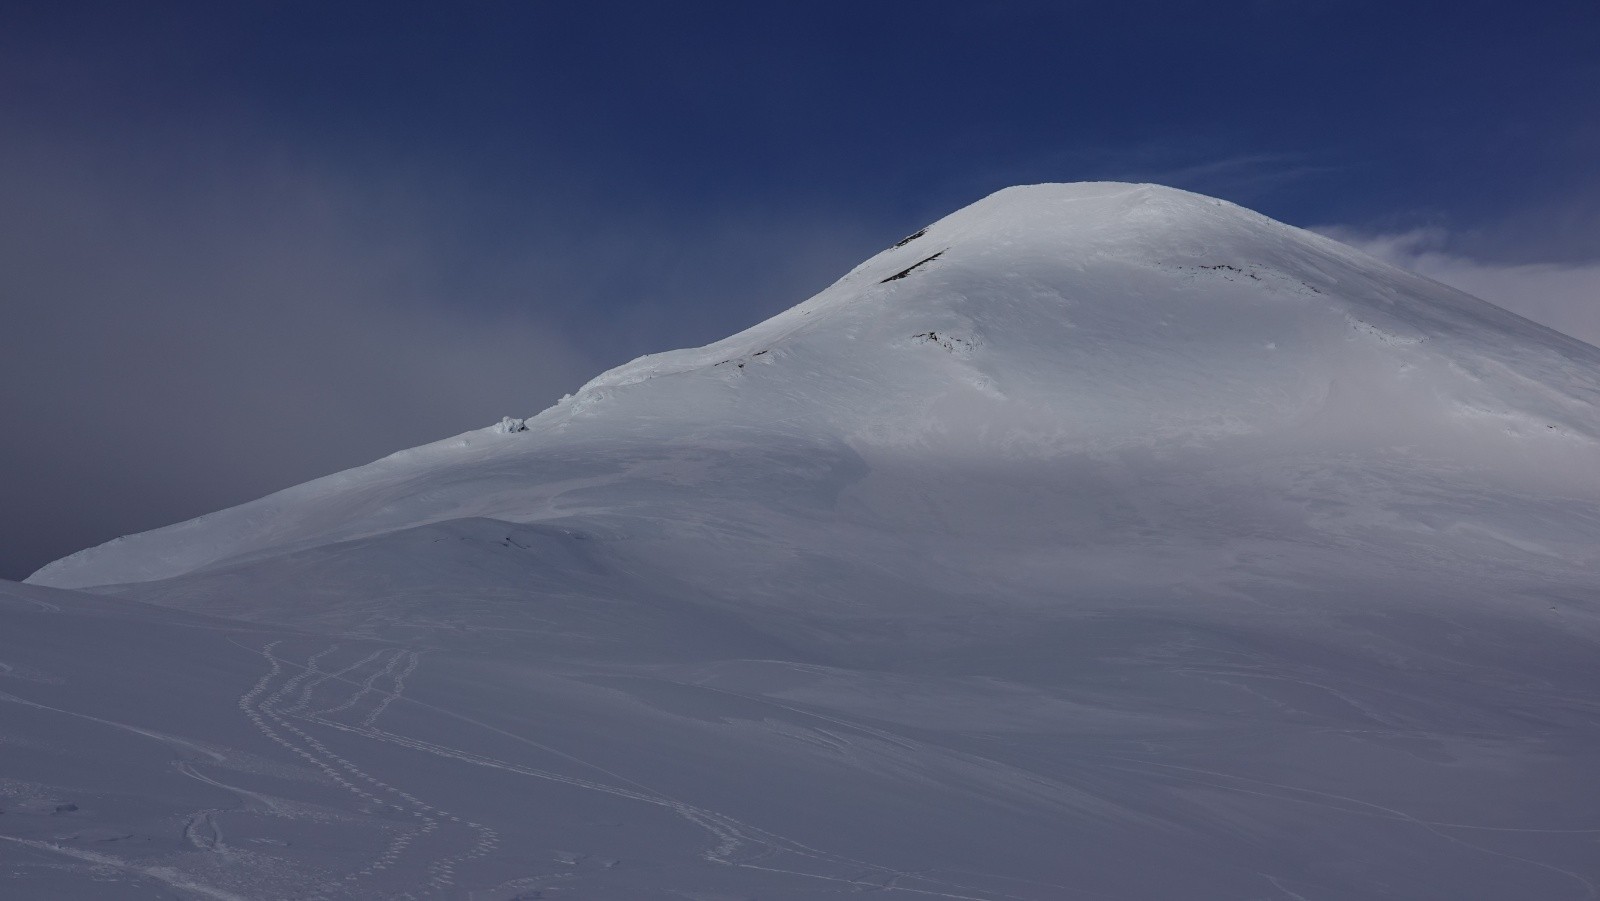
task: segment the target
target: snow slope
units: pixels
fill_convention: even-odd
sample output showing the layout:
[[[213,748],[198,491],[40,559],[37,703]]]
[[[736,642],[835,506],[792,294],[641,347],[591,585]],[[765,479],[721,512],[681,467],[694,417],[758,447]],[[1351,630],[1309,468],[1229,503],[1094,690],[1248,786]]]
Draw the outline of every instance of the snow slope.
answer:
[[[186,523],[90,549],[45,567],[28,581],[67,588],[165,578],[271,553],[468,516],[542,523],[596,511],[682,517],[685,501],[762,509],[803,507],[849,520],[927,531],[926,510],[878,502],[882,493],[908,491],[903,470],[994,471],[1002,481],[1025,469],[1021,494],[1036,497],[1040,478],[1072,494],[1099,478],[1070,470],[1077,465],[1188,472],[1154,457],[1241,460],[1250,457],[1367,471],[1375,464],[1437,480],[1473,470],[1473,481],[1566,497],[1595,497],[1600,352],[1482,302],[1397,270],[1331,241],[1215,200],[1152,185],[1038,185],[1002,191],[880,254],[796,308],[714,345],[646,357],[610,371],[512,434],[470,433]],[[1470,522],[1415,522],[1405,511],[1364,509],[1375,492],[1317,499],[1346,508],[1297,517],[1319,532],[1364,525],[1400,530],[1470,528]],[[996,517],[974,508],[945,514],[947,530],[1062,531],[1056,505],[1029,518],[998,502]],[[1587,545],[1524,524],[1492,541],[1581,557]]]
[[[51,897],[126,897],[131,887],[205,897],[810,898],[867,890],[952,898],[1590,898],[1600,896],[1599,712],[1600,351],[1328,240],[1214,199],[1144,184],[1014,187],[955,213],[869,260],[808,302],[717,344],[646,357],[608,372],[542,414],[409,451],[221,512],[77,553],[0,592],[0,748],[35,748],[0,774],[33,818],[0,815],[0,862]]]

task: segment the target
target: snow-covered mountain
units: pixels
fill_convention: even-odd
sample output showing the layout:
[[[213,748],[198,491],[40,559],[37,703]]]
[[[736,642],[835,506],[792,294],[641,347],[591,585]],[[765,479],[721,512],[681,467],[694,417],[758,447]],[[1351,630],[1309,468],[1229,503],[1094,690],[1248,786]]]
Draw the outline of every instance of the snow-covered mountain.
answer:
[[[1599,895],[1600,712],[1600,351],[1326,239],[1211,198],[1149,185],[1077,184],[1007,189],[908,236],[798,307],[711,346],[649,356],[608,372],[546,412],[405,452],[222,512],[80,552],[0,590],[0,747],[22,748],[0,785],[1,859],[26,893],[123,898],[131,883],[210,897],[809,898],[865,889],[956,898],[1584,898]]]

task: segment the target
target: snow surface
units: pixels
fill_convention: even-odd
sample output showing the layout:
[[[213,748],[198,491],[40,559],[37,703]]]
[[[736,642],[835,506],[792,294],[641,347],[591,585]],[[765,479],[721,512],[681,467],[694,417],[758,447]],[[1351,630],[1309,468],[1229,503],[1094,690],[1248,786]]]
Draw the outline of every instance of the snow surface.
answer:
[[[862,891],[974,899],[1118,898],[1600,898],[1600,621],[1600,350],[1320,237],[1211,198],[1144,184],[1013,187],[930,225],[793,309],[714,345],[644,357],[604,374],[548,411],[415,449],[206,517],[81,551],[0,592],[0,879],[21,897],[817,898]]]

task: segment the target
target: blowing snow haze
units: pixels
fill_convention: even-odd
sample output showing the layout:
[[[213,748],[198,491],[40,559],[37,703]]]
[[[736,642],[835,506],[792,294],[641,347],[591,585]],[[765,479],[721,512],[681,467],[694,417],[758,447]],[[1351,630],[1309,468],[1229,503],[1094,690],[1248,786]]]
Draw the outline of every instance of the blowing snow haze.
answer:
[[[1599,669],[1600,350],[1455,290],[1224,201],[1155,185],[1090,183],[1008,188],[908,236],[800,305],[718,343],[645,357],[605,373],[548,410],[411,450],[194,520],[83,550],[0,590],[0,862],[17,897],[395,898],[818,898],[856,891],[961,899],[1586,899],[1600,895]]]

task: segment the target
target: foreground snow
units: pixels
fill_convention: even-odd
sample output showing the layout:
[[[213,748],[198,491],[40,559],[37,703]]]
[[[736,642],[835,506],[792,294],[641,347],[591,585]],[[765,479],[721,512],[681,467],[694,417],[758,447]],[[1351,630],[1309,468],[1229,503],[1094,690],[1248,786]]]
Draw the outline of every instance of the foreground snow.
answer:
[[[872,889],[953,898],[1588,898],[1600,895],[1597,641],[1600,351],[1328,241],[1209,198],[1144,185],[1058,185],[1010,189],[936,223],[791,311],[713,346],[647,357],[608,373],[519,429],[493,428],[417,449],[220,513],[83,552],[0,589],[0,861],[23,897],[376,897],[811,898]]]

